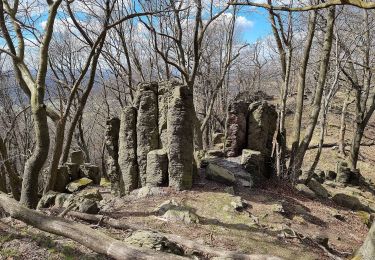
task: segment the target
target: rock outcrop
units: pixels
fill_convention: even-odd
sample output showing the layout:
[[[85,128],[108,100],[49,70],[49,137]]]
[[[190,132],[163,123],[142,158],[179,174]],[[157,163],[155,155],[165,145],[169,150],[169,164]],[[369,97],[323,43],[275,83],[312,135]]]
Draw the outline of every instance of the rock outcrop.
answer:
[[[232,157],[237,156],[241,154],[242,149],[246,148],[247,136],[246,137],[247,129],[247,119],[248,103],[242,101],[238,101],[233,103],[229,105],[227,120],[227,131],[225,147],[227,156]]]
[[[125,108],[122,112],[121,117],[119,139],[119,165],[122,175],[124,186],[124,191],[126,195],[138,187],[138,175],[137,152],[137,140],[136,142],[137,135],[136,126],[137,112],[136,108],[130,106]]]
[[[168,127],[167,125],[168,133],[168,148],[169,164],[168,168],[169,178],[169,186],[170,186],[178,190],[187,189],[191,188],[193,179],[193,155],[194,151],[193,142],[194,135],[193,128],[194,121],[193,120],[193,115],[194,111],[192,94],[190,89],[186,86],[178,86],[174,88],[168,107]]]
[[[142,186],[146,185],[146,174],[147,158],[147,154],[152,150],[158,149],[159,145],[158,124],[158,111],[157,94],[157,90],[144,88],[139,94],[139,98],[137,120],[136,124],[137,142],[137,154],[139,173],[139,179]]]
[[[147,185],[155,187],[164,186],[167,184],[168,180],[168,159],[167,152],[163,149],[157,149],[159,150],[154,150],[149,152],[147,156],[147,162],[146,175],[147,173],[146,183]]]
[[[107,167],[107,175],[111,183],[111,191],[115,194],[119,194],[120,190],[121,173],[118,162],[119,146],[119,140],[120,120],[118,117],[114,117],[107,120],[106,125],[105,142],[107,153],[106,165]]]

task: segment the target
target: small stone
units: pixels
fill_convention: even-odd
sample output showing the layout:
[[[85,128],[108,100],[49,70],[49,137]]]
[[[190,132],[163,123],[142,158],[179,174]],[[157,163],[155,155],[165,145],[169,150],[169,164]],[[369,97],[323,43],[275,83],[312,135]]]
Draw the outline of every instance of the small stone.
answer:
[[[323,198],[327,198],[329,197],[329,193],[328,192],[317,180],[313,179],[311,179],[307,184],[308,187],[318,196]]]
[[[246,208],[247,206],[247,204],[243,201],[241,197],[237,196],[231,201],[231,205],[235,210],[240,211]]]
[[[90,199],[96,201],[101,201],[103,198],[98,189],[96,188],[92,188],[90,189],[86,189],[81,191],[77,193],[77,196],[79,196],[86,199]]]

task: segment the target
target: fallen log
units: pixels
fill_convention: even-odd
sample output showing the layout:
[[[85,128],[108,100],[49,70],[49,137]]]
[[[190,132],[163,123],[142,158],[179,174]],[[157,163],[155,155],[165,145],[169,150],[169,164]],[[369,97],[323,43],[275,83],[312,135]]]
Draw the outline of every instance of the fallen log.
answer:
[[[182,237],[177,235],[158,232],[162,235],[165,236],[168,240],[177,244],[189,251],[195,252],[206,257],[216,257],[232,259],[255,260],[280,260],[280,258],[278,257],[266,255],[260,255],[254,254],[250,255],[236,252],[232,251],[223,250],[204,245],[200,243]],[[141,230],[145,228],[139,226],[129,225],[124,221],[112,218],[102,215],[95,215],[78,212],[69,212],[67,215],[87,222],[96,224],[105,225],[114,228],[118,229],[133,230]]]
[[[88,226],[58,217],[48,216],[34,210],[26,208],[13,199],[9,197],[4,193],[0,193],[0,208],[1,208],[12,217],[21,221],[38,229],[54,234],[69,238],[85,246],[98,253],[106,255],[115,259],[180,259],[187,259],[181,256],[159,252],[153,250],[134,247],[108,236],[97,230],[92,229]]]

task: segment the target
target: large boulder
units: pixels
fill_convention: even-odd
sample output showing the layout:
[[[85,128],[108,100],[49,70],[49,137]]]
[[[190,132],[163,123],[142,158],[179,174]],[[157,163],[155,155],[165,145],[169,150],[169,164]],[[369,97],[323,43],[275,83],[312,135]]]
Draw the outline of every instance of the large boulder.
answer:
[[[264,156],[260,151],[256,151],[248,149],[243,149],[241,159],[241,164],[244,168],[244,169],[250,173],[253,177],[254,182],[257,184],[261,183],[265,178],[265,163]]]
[[[146,84],[141,84],[139,91],[138,89],[139,95],[138,93],[139,98],[137,106],[138,112],[136,124],[137,142],[137,154],[139,173],[139,177],[141,185],[144,186],[146,185],[146,180],[147,154],[152,150],[158,149],[159,144],[158,125],[158,111],[157,88],[157,84],[155,90],[144,88]],[[153,82],[149,85],[153,86]]]
[[[119,144],[119,140],[120,120],[118,117],[114,117],[107,120],[106,124],[105,143],[107,154],[106,165],[107,175],[111,183],[111,191],[115,194],[120,194],[120,187],[121,175],[120,168],[118,162]]]
[[[129,236],[125,239],[125,243],[138,247],[142,247],[154,250],[159,251],[170,253],[178,255],[183,255],[183,250],[180,246],[173,242],[169,241],[166,237],[159,233],[154,231],[139,230],[134,232]]]
[[[346,208],[353,210],[362,210],[367,211],[369,210],[368,207],[361,203],[361,202],[358,197],[345,193],[336,193],[332,198],[332,200],[336,202],[339,205]]]
[[[206,178],[215,181],[228,185],[232,185],[235,184],[236,180],[234,173],[222,166],[214,163],[209,163],[207,167],[206,168]]]
[[[318,180],[312,179],[307,183],[307,186],[319,197],[323,198],[327,198],[329,197],[329,193],[326,188],[322,186],[322,184],[317,181]]]
[[[100,168],[97,166],[89,163],[85,163],[82,165],[80,165],[80,170],[83,177],[86,177],[92,180],[93,180],[94,184],[100,184],[101,175],[100,172]]]
[[[81,190],[86,187],[93,184],[93,180],[92,180],[88,178],[84,177],[84,178],[79,179],[72,182],[67,185],[66,188],[68,191],[73,193],[74,192]]]
[[[192,91],[186,86],[178,86],[174,88],[168,107],[168,128],[168,148],[169,164],[168,168],[169,180],[169,186],[179,190],[192,188],[193,174],[194,149],[193,145],[194,135],[194,109]]]
[[[246,124],[247,120],[248,103],[241,101],[237,101],[230,104],[228,111],[227,122],[227,134],[225,146],[226,150],[227,156],[232,157],[237,156],[241,154],[242,149],[246,147],[246,141],[247,143],[246,136],[247,128]]]
[[[55,183],[54,190],[58,192],[64,192],[65,190],[66,185],[70,182],[70,178],[68,168],[69,167],[60,165],[57,170],[56,178]]]
[[[137,136],[136,125],[137,111],[135,107],[128,106],[123,109],[121,116],[120,126],[119,141],[119,166],[121,170],[124,187],[124,193],[129,194],[130,192],[138,187],[138,176],[137,153]]]
[[[58,194],[58,192],[52,191],[48,191],[47,193],[43,195],[41,199],[39,201],[37,207],[37,209],[46,208],[53,206],[55,202],[55,199]]]
[[[176,201],[172,200],[167,200],[158,206],[154,211],[154,212],[159,215],[163,215],[161,216],[168,221],[173,222],[181,222],[187,224],[195,223],[199,223],[199,217],[189,208],[179,204]]]
[[[276,110],[274,106],[270,105],[265,101],[261,102],[256,102],[252,103],[249,107],[248,117],[247,138],[247,148],[254,150],[259,151],[265,156],[270,157],[272,152],[272,148],[273,138],[277,125],[277,114]]]
[[[75,150],[77,151],[72,151],[70,154],[70,162],[73,163],[80,165],[84,163],[85,161],[84,152],[81,150]]]
[[[167,184],[168,178],[168,159],[167,152],[163,149],[158,149],[160,150],[156,150],[150,151],[147,155],[147,166],[146,170],[147,174],[146,183],[147,185],[156,187],[158,186],[162,186],[166,184]]]

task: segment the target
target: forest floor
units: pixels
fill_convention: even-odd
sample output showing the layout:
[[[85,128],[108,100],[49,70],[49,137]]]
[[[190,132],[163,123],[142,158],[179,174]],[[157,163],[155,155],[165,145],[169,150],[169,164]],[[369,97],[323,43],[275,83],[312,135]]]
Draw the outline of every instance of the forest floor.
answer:
[[[101,204],[105,205],[99,214],[109,216],[143,228],[174,234],[217,248],[255,254],[265,254],[277,256],[287,259],[331,259],[330,254],[314,241],[320,237],[326,237],[330,248],[340,257],[348,259],[362,243],[368,231],[368,227],[362,213],[337,206],[331,199],[311,199],[302,195],[287,184],[272,180],[268,181],[260,188],[252,188],[234,187],[235,195],[231,195],[224,185],[206,179],[203,173],[192,190],[177,193],[164,187],[159,195],[147,197],[127,196],[123,198],[117,198],[110,194],[109,188],[98,187],[104,199]],[[0,223],[0,259],[109,259],[105,256],[100,255],[69,239],[43,232],[10,218],[1,218]],[[199,217],[199,223],[184,223],[167,221],[155,213],[155,208],[164,202],[171,199],[187,207]],[[328,124],[325,143],[337,142],[339,134],[341,100],[339,96],[333,103],[332,110],[328,117]],[[375,146],[363,146],[361,150],[359,165],[362,176],[375,182],[373,171],[375,163]],[[336,170],[336,161],[341,158],[337,151],[337,147],[324,148],[317,168],[323,170]],[[92,225],[93,228],[100,230],[113,237],[122,240],[130,235],[131,230],[120,230],[99,225]],[[363,142],[373,142],[375,138],[375,120],[373,119],[366,130]],[[240,196],[248,206],[242,210],[235,210],[230,204],[236,196]],[[353,133],[354,113],[349,111],[346,140],[349,142]],[[306,165],[313,161],[316,149],[308,150]],[[312,141],[312,145],[317,144],[319,133],[318,128]],[[288,115],[287,128],[292,129],[292,115]],[[51,210],[46,210],[45,214],[57,214]],[[307,120],[305,116],[304,125]]]
[[[261,189],[235,188],[235,196],[240,196],[248,206],[244,210],[237,211],[231,206],[234,196],[224,191],[226,186],[201,178],[193,190],[176,193],[164,187],[159,195],[142,198],[135,196],[129,196],[122,198],[113,197],[107,188],[99,187],[100,191],[104,199],[102,203],[106,205],[100,213],[113,218],[122,220],[131,225],[178,235],[217,248],[252,254],[265,254],[277,256],[287,259],[330,259],[329,255],[318,244],[313,242],[318,237],[327,237],[329,241],[329,247],[336,251],[342,257],[348,257],[360,246],[364,239],[368,230],[361,215],[356,212],[342,208],[329,201],[307,198],[285,185],[277,184],[271,181],[265,184]],[[99,255],[84,247],[68,239],[46,233],[27,226],[21,222],[7,218],[0,220],[0,259],[107,259],[104,255]],[[154,209],[163,202],[171,199],[191,209],[199,218],[199,223],[186,224],[179,222],[170,222],[155,214]],[[130,235],[131,230],[121,230],[95,225],[92,227],[102,231],[118,239],[123,240]],[[54,211],[46,210],[47,214]]]

